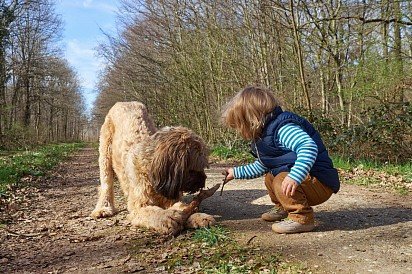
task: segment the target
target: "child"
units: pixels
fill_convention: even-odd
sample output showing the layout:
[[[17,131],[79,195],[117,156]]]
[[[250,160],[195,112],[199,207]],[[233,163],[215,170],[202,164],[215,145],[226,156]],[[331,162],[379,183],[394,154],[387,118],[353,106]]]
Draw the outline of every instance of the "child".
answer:
[[[312,206],[320,204],[329,199],[332,194],[338,192],[340,185],[338,174],[331,160],[319,134],[307,120],[293,113],[283,111],[271,91],[266,89],[254,86],[249,86],[234,96],[224,107],[222,114],[222,123],[234,129],[245,139],[251,141],[252,154],[257,158],[255,162],[247,165],[227,169],[227,180],[256,178],[265,174],[265,184],[272,201],[275,205],[274,209],[262,215],[262,219],[266,221],[282,221],[272,224],[272,230],[278,233],[295,233],[312,231],[315,226]]]

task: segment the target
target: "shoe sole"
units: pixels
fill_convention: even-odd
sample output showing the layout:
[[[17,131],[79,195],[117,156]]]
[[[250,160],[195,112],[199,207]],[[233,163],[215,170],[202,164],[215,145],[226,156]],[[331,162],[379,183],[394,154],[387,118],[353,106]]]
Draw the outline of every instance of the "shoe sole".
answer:
[[[305,228],[296,229],[294,230],[278,229],[275,225],[272,225],[272,230],[277,233],[282,234],[288,234],[301,233],[313,231],[315,229],[315,225],[305,227]]]

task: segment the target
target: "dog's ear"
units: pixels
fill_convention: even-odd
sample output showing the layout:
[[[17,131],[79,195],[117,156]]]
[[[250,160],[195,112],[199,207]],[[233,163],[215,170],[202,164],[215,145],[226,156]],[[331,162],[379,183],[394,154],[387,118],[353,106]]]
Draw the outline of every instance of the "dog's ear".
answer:
[[[173,129],[165,129],[165,131],[159,131],[153,135],[153,139],[155,147],[151,164],[151,167],[149,171],[150,180],[154,188],[157,192],[170,199],[178,199],[184,180],[188,178],[190,154],[190,145],[187,141],[191,138],[183,133],[181,134]]]

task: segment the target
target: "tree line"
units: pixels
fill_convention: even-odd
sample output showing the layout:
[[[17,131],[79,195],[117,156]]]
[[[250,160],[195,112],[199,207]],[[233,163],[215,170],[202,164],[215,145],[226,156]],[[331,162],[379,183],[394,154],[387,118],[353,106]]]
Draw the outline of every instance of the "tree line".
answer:
[[[119,35],[108,36],[107,42],[100,46],[100,53],[110,64],[103,73],[99,85],[100,93],[94,108],[94,118],[98,125],[115,101],[137,100],[146,104],[159,125],[185,125],[195,130],[210,142],[233,145],[238,139],[221,127],[218,121],[219,109],[229,97],[245,86],[251,84],[260,84],[271,88],[287,108],[303,114],[315,123],[325,137],[331,149],[347,155],[355,154],[382,160],[410,160],[412,153],[411,133],[412,113],[410,104],[412,85],[411,69],[412,55],[412,1],[404,0],[342,0],[320,1],[288,0],[165,0],[153,1],[123,0],[119,20]]]
[[[55,10],[55,3],[51,0],[1,0],[0,5],[0,148],[7,148],[24,147],[39,143],[75,140],[81,139],[87,120],[85,114],[85,106],[78,77],[73,69],[63,57],[61,44],[62,22]]]

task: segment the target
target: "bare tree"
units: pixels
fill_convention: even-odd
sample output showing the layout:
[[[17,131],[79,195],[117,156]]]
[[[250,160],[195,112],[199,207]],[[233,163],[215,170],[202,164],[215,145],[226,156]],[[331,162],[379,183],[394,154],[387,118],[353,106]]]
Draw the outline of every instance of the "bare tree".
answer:
[[[25,1],[10,1],[2,4],[6,9],[11,19],[2,21],[2,27],[7,24],[7,32],[1,32],[3,38],[2,43],[2,79],[0,118],[0,133],[3,132],[3,138],[0,147],[29,145],[35,143],[62,140],[72,140],[81,138],[83,128],[87,122],[85,114],[84,100],[82,96],[79,81],[74,71],[60,55],[59,42],[62,24],[54,9],[54,2],[50,0]]]

